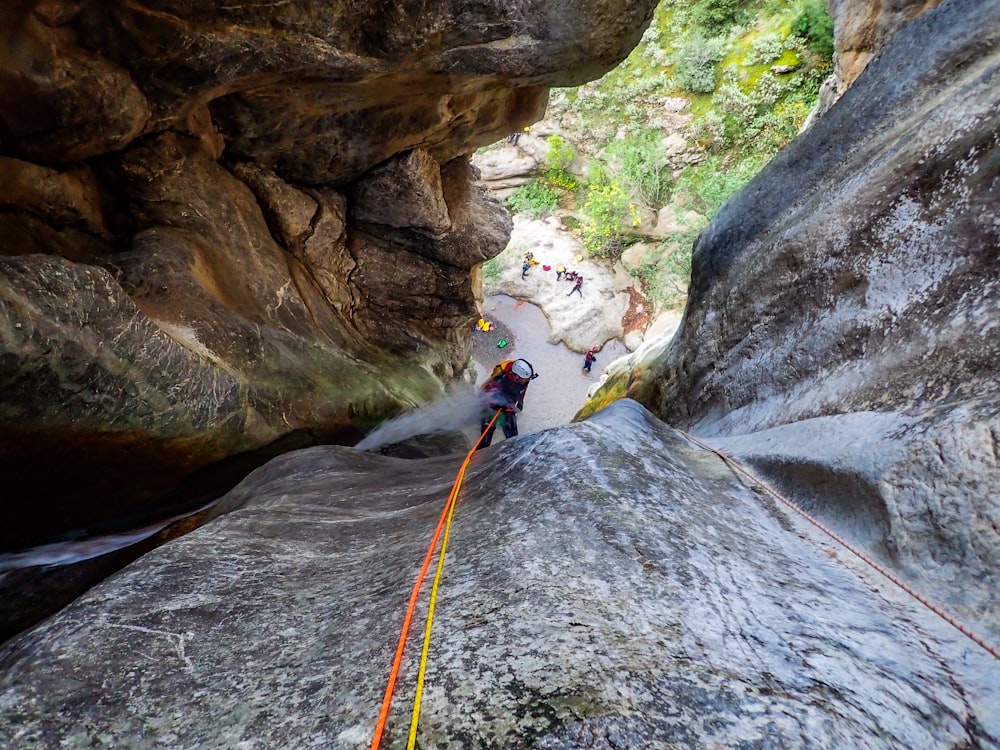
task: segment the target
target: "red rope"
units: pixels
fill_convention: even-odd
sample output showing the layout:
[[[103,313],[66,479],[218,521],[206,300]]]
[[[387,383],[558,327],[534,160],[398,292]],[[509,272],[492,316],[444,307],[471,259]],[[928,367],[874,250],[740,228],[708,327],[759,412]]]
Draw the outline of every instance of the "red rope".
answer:
[[[721,451],[710,446],[682,431],[685,436],[703,449],[716,454],[736,470],[764,489],[780,501],[800,515],[912,597],[922,604],[1000,661],[1000,651],[988,643],[939,607],[928,600],[898,578],[810,515],[743,467],[737,461]]]

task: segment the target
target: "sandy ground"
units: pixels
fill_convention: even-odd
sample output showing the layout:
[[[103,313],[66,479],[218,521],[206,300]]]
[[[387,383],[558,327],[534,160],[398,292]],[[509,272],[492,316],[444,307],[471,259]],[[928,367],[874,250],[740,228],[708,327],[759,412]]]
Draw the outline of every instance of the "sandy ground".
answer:
[[[519,433],[525,434],[568,423],[585,402],[588,390],[599,380],[603,367],[628,352],[618,340],[608,342],[600,352],[590,374],[583,370],[584,357],[561,344],[551,343],[549,325],[542,310],[535,305],[503,295],[486,297],[485,306],[486,319],[496,324],[496,329],[486,333],[477,330],[474,334],[473,349],[479,384],[483,383],[497,362],[513,358],[523,358],[529,361],[539,375],[529,386],[525,400],[525,409],[518,417]],[[502,338],[508,341],[507,346],[498,349],[497,344]],[[499,431],[493,442],[503,438]]]

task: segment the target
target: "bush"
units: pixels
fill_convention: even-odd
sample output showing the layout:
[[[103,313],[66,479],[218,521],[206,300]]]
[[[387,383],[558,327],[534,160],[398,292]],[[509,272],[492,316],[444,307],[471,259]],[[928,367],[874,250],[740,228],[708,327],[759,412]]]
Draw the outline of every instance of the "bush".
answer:
[[[762,153],[775,153],[788,144],[797,134],[809,111],[804,104],[797,102],[781,103],[772,110],[768,110],[754,119],[744,132],[743,136],[745,140],[752,143],[756,151]]]
[[[539,215],[553,210],[559,206],[559,194],[537,179],[533,181],[516,189],[507,200],[507,207],[513,213],[525,213],[533,215]]]
[[[567,170],[576,156],[572,146],[565,139],[558,135],[550,135],[547,140],[549,147],[545,158],[546,168],[542,173],[549,188],[560,190],[574,194],[579,188],[578,180]]]
[[[489,281],[498,278],[502,271],[502,264],[498,256],[484,262],[482,266],[482,271],[484,280]]]
[[[575,157],[572,147],[565,139],[558,135],[552,135],[547,138],[548,149],[545,160],[547,166],[558,170],[567,170]]]
[[[693,135],[702,146],[713,152],[719,151],[730,145],[726,135],[725,120],[716,110],[710,109],[699,119],[694,121],[692,128]]]
[[[608,147],[606,153],[610,162],[610,167],[619,182],[635,199],[646,207],[655,210],[666,204],[672,185],[670,170],[665,163],[665,154],[661,137],[657,131],[649,130],[612,142]]]
[[[746,63],[750,65],[768,64],[781,57],[784,51],[784,44],[782,39],[778,34],[770,33],[757,37],[751,44],[750,50],[746,57]]]
[[[815,53],[825,58],[832,57],[834,50],[834,23],[823,0],[807,0],[800,14],[792,25],[793,34],[807,41],[809,49]]]
[[[599,257],[615,260],[619,258],[626,245],[626,236],[629,230],[639,222],[638,213],[628,194],[617,181],[599,179],[589,182],[586,198],[581,209],[584,215],[581,241],[587,251]]]
[[[724,57],[724,42],[720,39],[706,39],[700,36],[695,36],[679,51],[675,65],[675,80],[680,89],[695,93],[710,93],[715,89],[716,81],[715,64]]]
[[[748,15],[741,7],[741,0],[701,0],[692,7],[692,19],[700,26],[714,36],[725,34],[733,26],[747,20]]]
[[[692,252],[694,243],[705,224],[704,219],[683,227],[660,244],[655,259],[637,269],[631,269],[631,273],[642,281],[644,296],[660,304],[671,307],[681,303],[687,293],[691,275]]]
[[[734,194],[759,172],[769,158],[764,156],[754,155],[732,165],[724,165],[719,157],[711,156],[701,164],[685,169],[678,181],[676,187],[681,196],[680,205],[695,211],[709,218]]]

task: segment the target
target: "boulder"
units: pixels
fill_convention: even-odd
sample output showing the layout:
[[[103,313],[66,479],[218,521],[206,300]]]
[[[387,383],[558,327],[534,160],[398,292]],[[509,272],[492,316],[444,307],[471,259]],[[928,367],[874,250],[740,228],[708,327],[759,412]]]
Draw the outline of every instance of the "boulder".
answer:
[[[598,77],[628,55],[651,17],[655,0],[496,5],[453,0],[430,7],[418,1],[198,5],[187,0],[108,4],[53,1],[3,5],[0,69],[0,259],[10,259],[0,290],[0,411],[9,416],[0,430],[0,483],[17,489],[19,513],[0,545],[22,547],[70,532],[83,516],[103,522],[224,457],[257,450],[292,432],[344,443],[391,414],[434,397],[469,367],[476,267],[506,246],[511,224],[502,207],[485,193],[467,159],[474,150],[542,117],[550,85],[571,85]],[[89,476],[75,484],[46,470],[55,460]],[[25,299],[25,290],[55,287],[61,296]],[[46,332],[27,347],[23,331]],[[126,362],[148,335],[148,351]],[[573,24],[550,22],[572,14]]]

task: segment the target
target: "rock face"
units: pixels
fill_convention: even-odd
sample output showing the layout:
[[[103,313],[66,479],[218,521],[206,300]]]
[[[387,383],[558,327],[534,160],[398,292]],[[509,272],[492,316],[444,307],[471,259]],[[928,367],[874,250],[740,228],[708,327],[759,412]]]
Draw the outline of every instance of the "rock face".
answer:
[[[1000,564],[1000,506],[994,490],[1000,480],[1000,187],[1000,4],[953,0],[930,10],[896,33],[841,100],[724,207],[696,243],[691,298],[679,333],[663,356],[648,357],[634,372],[628,392],[672,424],[712,438],[766,471],[773,479],[868,539],[869,547],[938,597],[994,623],[1000,621],[996,589]]]
[[[622,400],[586,422],[518,438],[475,454],[457,506],[438,593],[417,737],[419,747],[559,748],[720,747],[1000,748],[1000,690],[996,660],[915,600],[894,589],[808,524],[742,482],[714,455],[697,449],[632,401]],[[0,740],[5,747],[60,748],[158,746],[365,748],[370,744],[408,597],[462,456],[407,462],[334,447],[317,447],[284,455],[256,472],[222,501],[222,518],[151,553],[0,651]],[[404,747],[413,702],[429,579],[417,608],[382,747]]]
[[[451,1],[232,3],[212,7],[180,0],[106,3],[4,3],[0,16],[0,326],[0,483],[14,489],[0,547],[18,546],[72,527],[82,519],[100,520],[169,489],[193,469],[299,430],[342,441],[403,406],[428,400],[468,368],[470,326],[476,315],[471,279],[479,263],[503,250],[511,227],[505,211],[476,184],[467,155],[543,114],[549,86],[580,83],[601,74],[627,55],[650,18],[655,1],[593,0],[539,4]],[[48,467],[74,467],[62,483]]]
[[[894,33],[916,17],[939,4],[942,0],[894,0],[890,3],[872,3],[865,0],[828,0],[827,5],[834,20],[836,55],[836,89],[839,96],[853,83]]]

